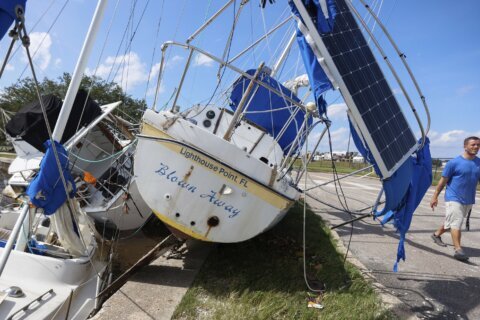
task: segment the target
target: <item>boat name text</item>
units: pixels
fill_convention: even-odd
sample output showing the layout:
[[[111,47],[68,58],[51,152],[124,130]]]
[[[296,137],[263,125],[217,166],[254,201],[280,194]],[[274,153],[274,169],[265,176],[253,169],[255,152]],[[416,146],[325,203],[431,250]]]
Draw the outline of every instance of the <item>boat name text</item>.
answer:
[[[190,151],[186,148],[181,147],[180,154],[183,155],[186,159],[190,159],[195,162],[203,166],[208,169],[218,173],[222,175],[226,178],[236,183],[241,185],[246,188],[248,188],[247,184],[248,180],[243,177],[239,179],[238,175],[225,168],[221,166],[217,166],[217,165],[203,158],[197,154]]]
[[[163,163],[160,163],[160,168],[154,172],[168,181],[176,185],[182,189],[184,189],[192,193],[192,194],[196,194],[198,189],[195,185],[189,183],[178,176],[176,170],[169,169],[169,166]],[[232,218],[238,215],[242,211],[236,208],[232,205],[218,198],[217,194],[214,190],[210,190],[210,193],[202,193],[198,196],[202,199],[208,200],[212,204],[217,207],[221,207],[228,213],[228,217]]]

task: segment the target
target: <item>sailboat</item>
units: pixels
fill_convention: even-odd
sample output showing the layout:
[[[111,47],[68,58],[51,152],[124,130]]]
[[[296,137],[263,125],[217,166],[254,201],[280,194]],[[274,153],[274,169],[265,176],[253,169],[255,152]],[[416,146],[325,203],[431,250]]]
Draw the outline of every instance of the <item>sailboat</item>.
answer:
[[[111,277],[109,262],[111,251],[107,239],[96,230],[112,226],[118,230],[134,229],[143,225],[148,218],[150,211],[140,198],[132,175],[132,155],[135,148],[134,136],[111,114],[122,102],[117,102],[102,106],[97,105],[85,90],[78,90],[88,56],[107,1],[100,0],[97,6],[65,99],[51,95],[41,96],[37,101],[22,108],[5,126],[18,155],[9,168],[11,176],[7,188],[15,202],[1,210],[0,218],[0,319],[87,319],[100,305],[99,292],[107,286]],[[15,30],[24,36],[24,9],[16,6]],[[126,205],[135,208],[136,212],[125,213]]]
[[[184,71],[180,73],[172,97],[157,110],[157,96],[151,108],[144,113],[135,156],[135,172],[140,193],[155,215],[180,237],[212,242],[230,243],[248,240],[274,226],[302,194],[300,183],[310,160],[305,155],[313,153],[330,125],[326,97],[328,91],[340,92],[348,108],[348,114],[357,147],[372,164],[386,186],[378,198],[384,193],[387,200],[382,212],[398,213],[405,202],[412,175],[412,162],[427,143],[426,131],[412,105],[422,135],[421,139],[416,138],[364,34],[376,41],[361,16],[350,1],[339,0],[313,1],[291,0],[291,12],[284,20],[274,25],[249,46],[242,50],[232,44],[234,38],[243,39],[248,37],[237,34],[256,21],[266,20],[263,16],[257,19],[249,17],[247,25],[241,25],[240,13],[248,1],[242,1],[237,9],[235,1],[229,1],[199,27],[185,42],[171,41],[163,43],[158,88],[173,82],[176,74],[165,75],[169,72],[168,58],[183,50],[186,54]],[[222,52],[216,54],[195,45],[197,38],[209,30],[220,30],[212,26],[218,21],[223,31],[226,24],[221,18],[233,4],[234,21]],[[265,51],[271,52],[276,33],[284,46],[275,62],[252,65],[252,60],[242,59],[247,53],[263,58],[260,42],[267,42]],[[278,80],[285,62],[295,49],[304,66],[290,68],[301,72],[283,81]],[[208,61],[215,67],[216,77],[199,76],[193,67],[198,60]],[[189,77],[205,82],[210,79],[214,84],[206,99],[193,90],[199,83],[188,82]],[[318,124],[325,127],[313,150],[306,152],[310,133]],[[390,188],[397,180],[399,175],[404,178],[399,188]],[[294,170],[296,161],[303,157],[303,166]],[[422,101],[426,109],[425,99],[417,87]],[[233,47],[240,52],[232,58]],[[421,200],[425,190],[417,190]],[[215,36],[205,36],[202,42]],[[283,5],[278,1],[270,6]],[[264,8],[267,1],[261,1]]]

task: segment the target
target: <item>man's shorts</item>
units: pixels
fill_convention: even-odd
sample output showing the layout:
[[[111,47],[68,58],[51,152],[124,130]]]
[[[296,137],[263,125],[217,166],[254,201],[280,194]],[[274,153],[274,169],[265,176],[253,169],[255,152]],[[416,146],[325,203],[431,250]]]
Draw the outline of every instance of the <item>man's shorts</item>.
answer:
[[[461,230],[464,218],[465,219],[472,207],[472,205],[464,205],[458,202],[450,201],[445,203],[446,207],[446,217],[444,227],[446,229],[452,228],[453,229]]]

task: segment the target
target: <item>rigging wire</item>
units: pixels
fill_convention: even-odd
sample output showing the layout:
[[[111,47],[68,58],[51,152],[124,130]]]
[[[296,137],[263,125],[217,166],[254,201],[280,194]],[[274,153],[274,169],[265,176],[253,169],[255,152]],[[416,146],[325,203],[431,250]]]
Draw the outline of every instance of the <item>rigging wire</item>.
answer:
[[[153,46],[152,55],[149,67],[148,77],[145,89],[144,100],[146,103],[147,99],[147,93],[148,95],[150,81],[153,75],[152,73],[154,58],[155,58],[156,50],[157,43],[160,29],[161,26],[164,8],[165,0],[163,0],[161,6],[159,17],[156,30],[154,42],[153,40]]]
[[[310,286],[307,275],[306,249],[306,209],[307,205],[306,198],[307,181],[305,178],[304,182],[305,182],[303,193],[304,202],[303,207],[303,224],[302,228],[303,244],[303,271],[304,281],[308,289],[313,292],[320,292],[324,291],[320,289],[315,289]],[[307,111],[304,118],[305,126],[305,153],[303,157],[303,170],[307,173],[307,162],[305,158],[308,157],[308,130],[309,130],[308,126],[308,122],[309,112]]]
[[[191,77],[190,92],[194,92],[194,90],[198,73],[198,68],[194,68],[193,73]],[[209,12],[211,7],[212,1],[213,0],[209,0],[209,1],[204,14],[203,24],[205,24],[209,17]],[[203,37],[201,37],[196,39],[196,47],[201,47],[203,42]],[[189,105],[193,105],[194,104],[190,100]],[[182,96],[183,99],[186,99],[186,96]],[[202,34],[201,33],[201,32],[197,34],[198,35]],[[173,91],[176,92],[176,90]]]
[[[339,178],[335,163],[333,159],[333,152],[331,134],[330,129],[331,128],[327,127],[327,131],[329,142],[329,149],[331,157],[331,161],[333,172],[333,176],[335,180],[334,184],[337,195],[337,197],[342,208],[352,217],[351,211],[349,210],[346,198],[340,181],[338,181]],[[354,223],[352,220],[350,233],[348,243],[344,257],[344,263],[345,263],[348,255],[353,235],[354,227]],[[343,199],[343,203],[338,190],[340,189]],[[336,187],[338,183],[338,188]]]
[[[131,10],[127,23],[127,24],[123,32],[122,37],[114,57],[114,61],[113,62],[106,80],[107,82],[116,80],[115,79],[117,71],[118,73],[118,68],[114,75],[114,76],[111,80],[111,77],[112,73],[117,63],[117,59],[126,37],[127,37],[127,33],[131,23],[134,23],[132,22],[133,16],[133,11]],[[135,0],[135,5],[137,1],[138,0]],[[120,62],[119,65],[121,64]]]
[[[60,16],[69,2],[71,0],[67,0],[61,8],[60,10],[54,19],[54,20],[47,31],[42,39],[39,44],[35,51],[31,57],[33,63],[33,59],[41,47],[43,43],[46,38],[50,33],[51,30],[54,26],[58,20]],[[29,66],[27,64],[22,71],[17,80],[18,82],[23,76],[23,75]]]
[[[143,21],[143,17],[150,2],[150,0],[147,0],[137,24],[136,23],[135,29],[134,29],[126,46],[122,60],[119,64],[117,70],[114,75],[114,78],[116,78],[117,74],[122,66],[123,64],[122,75],[122,82],[123,80],[123,73],[125,72],[125,68],[124,64],[127,57],[127,53],[129,53],[128,55],[128,59],[130,58],[131,46],[136,35],[141,22]],[[130,21],[132,25],[130,26],[132,29],[133,25],[133,11],[135,10],[136,6],[137,0],[135,0],[134,4],[134,8],[132,9],[131,20],[128,21]],[[126,29],[128,29],[130,23],[128,24]],[[128,65],[127,68],[128,70]],[[128,78],[127,81],[128,83]]]
[[[177,22],[173,36],[173,41],[175,41],[177,36],[180,25],[181,21],[182,22],[185,11],[186,5],[186,0],[184,0],[178,17]],[[159,94],[161,81],[162,81],[164,73],[165,73],[165,68],[160,68],[159,73],[157,79],[157,83],[155,93],[155,97],[154,104],[152,108],[156,106],[156,99]],[[172,53],[172,50],[169,50],[166,55],[165,58],[165,65],[170,59],[170,57]]]
[[[80,119],[82,119],[84,113],[94,84],[94,79],[96,75],[102,59],[105,49],[109,39],[111,30],[118,11],[119,3],[120,0],[117,0],[115,5],[113,14],[109,24],[103,45],[100,51],[100,53],[92,76],[92,80],[88,88],[87,93],[87,97],[85,100],[79,119],[75,133],[78,132],[80,127],[81,123]],[[78,153],[80,153],[85,145],[83,143],[82,146],[78,149]],[[76,165],[77,158],[75,158],[72,164],[72,168]],[[71,153],[72,155],[76,154]]]
[[[224,65],[219,78],[218,79],[216,86],[209,100],[201,110],[199,111],[194,116],[190,117],[193,118],[197,116],[203,112],[208,105],[210,105],[216,94],[222,82],[223,77],[227,69]],[[237,14],[236,11],[236,1],[234,1],[233,4],[233,17],[234,17],[232,25],[230,34],[231,34],[233,38],[234,31],[235,33],[236,19]],[[223,61],[228,61],[230,54],[232,43],[231,41],[228,41],[225,49],[226,55],[226,59]]]
[[[35,88],[36,92],[45,122],[46,127],[49,139],[52,143],[52,149],[53,153],[59,172],[59,176],[67,198],[66,202],[68,211],[70,213],[70,217],[78,227],[80,224],[75,214],[78,212],[75,206],[75,202],[70,198],[69,194],[66,180],[64,176],[63,170],[55,144],[55,141],[53,140],[52,133],[48,120],[46,111],[41,94],[34,67],[32,57],[29,50],[28,45],[24,44],[25,48],[30,67],[32,72],[32,76],[35,84]],[[84,248],[88,248],[83,235],[80,231],[78,234],[80,241],[84,247]],[[90,256],[88,256],[88,260],[96,274],[99,275],[97,268],[93,262]],[[22,23],[22,28],[26,36],[26,29],[24,23]],[[26,38],[22,38],[22,42],[27,41]]]
[[[129,46],[126,50],[124,56],[127,57],[126,60],[126,66],[124,65],[123,69],[122,67],[122,72],[120,84],[122,85],[125,74],[126,72],[126,77],[124,87],[124,91],[128,93],[128,81],[129,77],[128,77],[130,69],[130,61],[132,52],[131,50],[131,46]],[[130,26],[129,34],[131,41],[130,43],[132,43],[133,37],[133,22]],[[132,9],[133,14],[135,14],[135,7],[132,7],[131,11]],[[134,16],[133,19],[135,19]]]
[[[56,0],[51,0],[50,3],[44,11],[37,20],[32,27],[30,32],[33,32],[40,21],[42,21],[47,12],[49,12],[55,1]],[[20,48],[22,47],[20,43],[15,49],[10,57],[7,61],[7,63],[11,62],[11,61],[14,57]],[[68,3],[69,0],[67,0]],[[32,55],[35,56],[35,55],[36,54]]]

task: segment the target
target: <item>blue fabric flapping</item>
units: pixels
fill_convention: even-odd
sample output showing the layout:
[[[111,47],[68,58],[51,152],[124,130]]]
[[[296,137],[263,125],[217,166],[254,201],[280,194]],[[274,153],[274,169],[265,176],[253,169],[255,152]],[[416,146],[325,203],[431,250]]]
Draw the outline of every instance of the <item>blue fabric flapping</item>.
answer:
[[[404,201],[412,176],[413,171],[412,162],[406,161],[387,179],[383,179],[382,182],[385,195],[385,204],[383,210],[375,215],[378,216],[382,216],[393,210],[397,210],[404,205]],[[368,163],[372,164],[377,175],[383,178],[371,152],[364,142],[363,138],[355,129],[350,118],[349,117],[349,122],[352,139],[357,149]]]
[[[247,110],[245,117],[252,122],[262,127],[276,139],[283,127],[289,119],[294,111],[299,107],[294,106],[282,96],[278,95],[271,91],[260,85],[256,85],[250,93],[244,110]],[[278,142],[285,154],[287,153],[305,119],[305,112],[299,109],[296,115],[280,138]],[[243,95],[251,80],[242,75],[234,84],[230,98],[231,102],[230,107],[235,111],[242,98]],[[263,70],[259,75],[258,80],[275,89],[296,102],[301,102],[295,94],[267,74]],[[245,72],[250,75],[254,75],[256,70],[251,69]],[[308,124],[312,125],[312,118],[308,117]],[[300,143],[294,151],[298,150],[302,143]]]
[[[332,83],[331,83],[313,51],[305,36],[300,29],[297,28],[297,40],[298,44],[309,80],[312,91],[314,93],[315,101],[321,115],[326,113],[326,103],[322,95],[328,90],[333,89]],[[334,0],[325,0],[326,8],[322,8],[319,0],[303,0],[305,7],[313,21],[315,21],[317,30],[320,34],[327,33],[332,31],[336,14],[336,8]],[[298,11],[292,1],[291,4],[292,13],[299,18],[298,19],[302,20]]]
[[[40,166],[40,171],[30,184],[26,192],[29,197],[32,204],[38,207],[43,208],[46,215],[52,214],[67,200],[67,193],[63,185],[55,158],[52,144],[48,139],[45,143],[46,152]],[[72,190],[69,194],[70,198],[74,196],[76,190],[74,181],[68,169],[69,162],[68,159],[67,152],[61,144],[55,141],[55,145],[61,165],[63,174],[67,183],[71,185]]]
[[[375,213],[375,218],[382,217],[381,223],[382,225],[393,220],[394,225],[400,235],[400,239],[397,250],[397,257],[394,267],[395,273],[398,269],[398,264],[401,260],[405,261],[406,255],[404,245],[406,234],[409,229],[413,216],[414,212],[418,206],[432,182],[432,163],[429,146],[429,140],[427,137],[424,146],[416,152],[416,156],[409,157],[395,172],[392,176],[382,181],[385,195],[385,203],[383,209],[379,212]],[[378,168],[368,147],[364,144],[363,139],[356,131],[350,119],[349,118],[352,138],[358,150],[367,161],[373,165],[377,174],[382,177]]]
[[[12,23],[16,18],[15,8],[18,6],[22,6],[24,12],[25,10],[26,0],[1,0],[0,3],[0,40],[2,40],[3,36],[6,34]]]
[[[406,196],[403,201],[404,205],[396,210],[393,210],[386,213],[386,216],[393,220],[394,225],[400,235],[400,239],[397,251],[397,259],[394,266],[394,271],[398,272],[398,264],[401,260],[405,261],[406,257],[405,248],[404,249],[405,236],[410,226],[414,212],[420,203],[432,182],[432,161],[429,146],[429,140],[427,137],[424,146],[416,152],[416,157],[411,157],[407,162],[411,163],[413,173],[409,185]],[[389,220],[384,218],[383,224]]]
[[[351,136],[354,143],[358,151],[369,164],[373,165],[375,172],[378,176],[382,177],[381,173],[377,165],[371,152],[364,142],[363,136],[360,135],[354,127],[352,123],[352,121],[349,116],[348,118]]]

